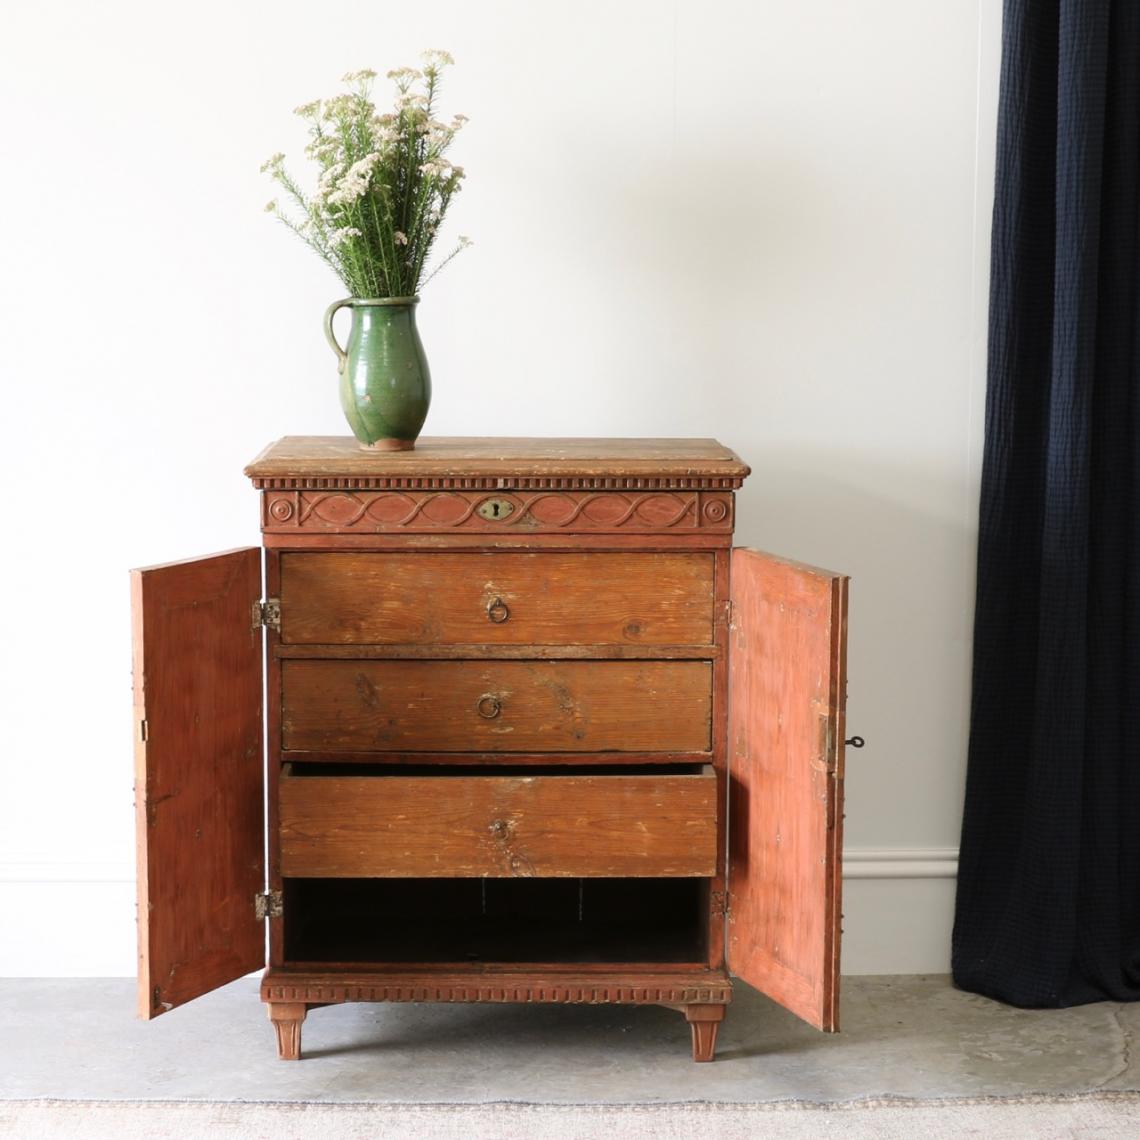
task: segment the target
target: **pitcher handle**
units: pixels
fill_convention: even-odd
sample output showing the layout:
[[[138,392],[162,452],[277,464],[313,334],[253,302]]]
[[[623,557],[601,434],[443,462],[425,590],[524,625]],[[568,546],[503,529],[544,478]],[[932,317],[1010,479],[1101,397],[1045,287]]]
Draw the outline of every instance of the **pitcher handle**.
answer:
[[[327,341],[337,356],[338,362],[338,374],[343,374],[347,361],[347,355],[336,340],[332,324],[335,313],[340,309],[352,305],[352,298],[345,298],[334,303],[327,309],[324,319],[324,330]]]

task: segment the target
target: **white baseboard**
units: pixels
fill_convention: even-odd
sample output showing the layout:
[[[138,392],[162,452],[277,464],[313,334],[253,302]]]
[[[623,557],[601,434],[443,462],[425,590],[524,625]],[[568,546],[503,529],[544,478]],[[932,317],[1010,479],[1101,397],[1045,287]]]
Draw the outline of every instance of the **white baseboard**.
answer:
[[[8,936],[0,940],[0,977],[61,977],[132,976],[136,969],[134,865],[115,862],[76,863],[42,862],[0,862],[0,908]],[[957,853],[955,848],[850,848],[845,851],[843,970],[849,974],[948,973]]]
[[[847,848],[844,853],[844,880],[864,879],[955,878],[957,874],[958,854],[957,848]]]

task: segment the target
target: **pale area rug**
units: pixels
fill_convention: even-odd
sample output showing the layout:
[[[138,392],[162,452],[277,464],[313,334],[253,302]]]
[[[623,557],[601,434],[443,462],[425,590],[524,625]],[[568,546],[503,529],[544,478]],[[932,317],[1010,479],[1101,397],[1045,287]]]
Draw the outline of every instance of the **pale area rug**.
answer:
[[[1064,1096],[915,1100],[881,1098],[829,1104],[789,1100],[754,1104],[536,1105],[523,1104],[429,1105],[209,1102],[27,1100],[0,1102],[0,1136],[24,1140],[165,1140],[297,1140],[311,1137],[323,1140],[627,1140],[779,1140],[835,1136],[848,1140],[944,1140],[974,1137],[983,1140],[1135,1140],[1140,1134],[1140,1092],[1105,1092]]]

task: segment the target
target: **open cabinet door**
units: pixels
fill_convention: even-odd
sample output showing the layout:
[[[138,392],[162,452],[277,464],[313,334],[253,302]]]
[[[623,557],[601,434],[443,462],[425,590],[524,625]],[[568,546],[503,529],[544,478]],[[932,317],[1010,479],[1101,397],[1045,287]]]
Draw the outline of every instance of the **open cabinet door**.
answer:
[[[264,886],[262,718],[262,635],[252,622],[252,604],[261,597],[260,549],[249,548],[201,559],[136,570],[131,572],[133,624],[140,1016],[149,1019],[264,965],[264,921],[255,918],[255,897]]]
[[[732,972],[819,1029],[837,1031],[841,886],[843,746],[844,733],[847,577],[746,549],[733,550],[731,568],[732,630],[730,638],[729,749],[730,788],[728,965]]]

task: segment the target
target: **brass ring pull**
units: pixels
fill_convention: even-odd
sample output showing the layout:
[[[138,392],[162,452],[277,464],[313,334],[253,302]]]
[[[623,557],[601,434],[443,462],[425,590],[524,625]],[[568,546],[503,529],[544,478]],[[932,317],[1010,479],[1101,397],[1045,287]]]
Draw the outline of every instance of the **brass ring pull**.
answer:
[[[504,622],[509,618],[510,613],[509,608],[501,597],[495,597],[487,606],[487,615],[490,621],[497,624]]]
[[[501,698],[493,694],[484,694],[477,702],[477,711],[482,718],[489,719],[493,719],[499,716],[502,710]]]

